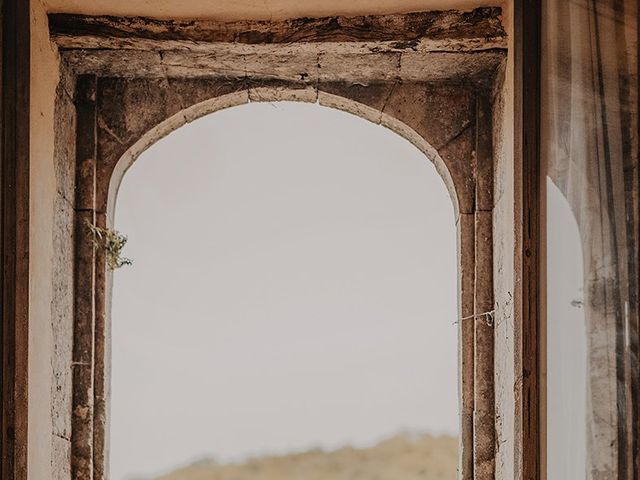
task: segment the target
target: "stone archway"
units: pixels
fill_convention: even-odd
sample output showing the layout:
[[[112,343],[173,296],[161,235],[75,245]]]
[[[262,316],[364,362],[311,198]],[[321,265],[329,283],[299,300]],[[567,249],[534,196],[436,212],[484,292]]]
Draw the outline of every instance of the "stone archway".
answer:
[[[436,166],[453,197],[459,240],[461,479],[493,479],[495,467],[495,445],[492,216],[493,206],[493,85],[499,80],[505,53],[499,8],[488,8],[467,13],[437,12],[400,16],[317,19],[237,25],[192,22],[167,25],[159,21],[50,16],[53,35],[62,49],[65,69],[58,97],[58,171],[68,204],[60,210],[60,242],[73,251],[74,272],[66,272],[64,262],[58,262],[59,278],[73,281],[72,298],[61,298],[58,308],[72,316],[72,331],[57,331],[59,343],[72,346],[73,378],[66,378],[64,362],[54,367],[62,385],[72,384],[71,465],[74,479],[99,480],[106,478],[109,353],[109,277],[104,252],[92,246],[85,223],[108,227],[118,186],[128,166],[154,141],[189,121],[222,108],[252,101],[303,100],[345,110],[390,128],[417,145]],[[173,38],[193,31],[199,38]],[[309,36],[320,35],[319,40],[309,42]],[[378,38],[368,38],[372,27]],[[71,241],[71,223],[76,235]],[[61,422],[68,421],[61,411]]]

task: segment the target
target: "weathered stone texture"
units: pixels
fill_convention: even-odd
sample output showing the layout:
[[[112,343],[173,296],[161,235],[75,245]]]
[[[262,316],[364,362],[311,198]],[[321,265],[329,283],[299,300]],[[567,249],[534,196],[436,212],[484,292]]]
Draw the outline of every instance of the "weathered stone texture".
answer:
[[[377,124],[381,124],[384,108],[386,103],[397,82],[379,82],[367,84],[362,84],[350,82],[324,82],[319,85],[319,100],[320,104],[345,111],[364,118]]]
[[[482,175],[492,175],[490,148],[492,142],[485,136],[479,139],[476,127],[477,93],[470,86],[390,81],[382,81],[369,85],[340,82],[323,82],[316,86],[298,81],[289,82],[277,79],[196,79],[155,79],[151,78],[133,79],[104,78],[98,81],[97,102],[98,145],[97,186],[98,212],[106,212],[111,176],[119,160],[131,150],[138,152],[164,134],[193,119],[222,107],[249,101],[277,101],[281,100],[318,101],[322,104],[345,110],[399,130],[405,127],[415,133],[414,143],[426,142],[440,158],[451,179],[460,210],[461,246],[466,253],[461,257],[462,290],[461,309],[463,316],[471,315],[473,320],[461,322],[461,367],[464,386],[462,404],[463,442],[482,446],[482,456],[466,447],[461,451],[466,471],[489,467],[491,460],[493,417],[491,398],[486,389],[492,387],[492,360],[487,344],[477,351],[474,338],[492,338],[492,325],[480,330],[473,317],[481,309],[491,309],[483,303],[478,303],[478,292],[473,291],[478,278],[491,288],[491,271],[476,271],[473,250],[477,239],[487,245],[480,251],[491,252],[491,234],[481,229],[476,238],[476,196],[491,198],[487,190],[493,181],[484,178],[485,189],[481,192],[476,191],[477,145],[483,149],[484,168]],[[94,409],[93,430],[98,431],[104,428],[106,395],[96,392]],[[104,452],[105,446],[99,439],[94,454],[94,475],[99,475],[104,461],[97,451]],[[228,97],[233,96],[233,102],[217,104],[212,99]],[[98,340],[95,354],[105,359],[103,346]],[[477,362],[491,363],[484,370],[473,369]],[[103,360],[96,359],[94,364],[104,370]],[[97,315],[96,326],[105,327]],[[245,92],[245,98],[236,96],[241,92]],[[93,388],[104,388],[101,382]],[[475,385],[484,389],[478,393]],[[488,292],[488,302],[493,292]]]
[[[458,309],[459,317],[458,321],[459,341],[459,377],[460,405],[459,409],[460,419],[460,479],[473,479],[474,463],[473,447],[474,417],[474,391],[475,373],[474,364],[475,360],[474,315],[474,302],[476,277],[475,264],[475,252],[465,246],[470,245],[475,245],[475,221],[474,214],[460,213],[457,222],[458,244],[458,273],[459,305]]]
[[[97,185],[98,211],[106,212],[108,194],[109,180],[118,159],[150,130],[173,116],[181,116],[176,121],[176,128],[187,121],[182,112],[198,103],[246,89],[246,82],[217,79],[144,79],[129,80],[110,78],[99,79],[98,88],[98,155],[102,160],[97,167],[99,181]]]
[[[78,79],[76,99],[77,124],[76,141],[76,184],[74,228],[74,308],[73,383],[72,435],[71,468],[74,480],[93,479],[93,436],[94,376],[95,298],[95,251],[89,226],[95,224],[95,201],[97,165],[96,134],[96,76],[83,76]]]
[[[476,280],[475,284],[474,317],[475,356],[474,365],[475,374],[474,385],[474,443],[475,471],[477,478],[491,478],[495,468],[495,428],[494,381],[494,332],[495,320],[494,309],[493,270],[492,211],[475,211],[475,225],[476,237],[475,272]]]
[[[75,81],[63,75],[57,90],[55,133],[57,137],[54,152],[56,183],[55,215],[53,229],[53,266],[52,330],[54,350],[52,358],[52,418],[54,435],[69,439],[71,435],[71,410],[72,374],[71,370],[73,339],[73,270],[74,253],[73,232],[74,213],[73,209],[75,182],[75,110],[72,94],[68,91],[75,88]]]
[[[50,480],[71,480],[71,444],[69,439],[54,435],[52,442],[52,470],[54,475]]]
[[[53,37],[59,45],[65,48],[127,48],[143,50],[156,50],[159,42],[168,43],[175,49],[205,48],[210,45],[298,45],[330,43],[349,44],[371,42],[373,46],[400,49],[419,49],[422,43],[445,50],[464,48],[467,42],[485,41],[481,44],[485,49],[487,41],[499,42],[504,47],[506,36],[501,20],[502,10],[498,7],[486,7],[468,11],[429,11],[395,15],[337,16],[318,18],[304,18],[276,21],[253,20],[230,22],[221,22],[214,20],[165,20],[139,17],[121,18],[105,16],[94,17],[79,15],[55,14],[49,16],[49,26]]]
[[[76,162],[75,147],[75,126],[76,114],[74,102],[75,88],[75,78],[62,72],[56,95],[55,136],[54,161],[56,180],[55,214],[53,227],[52,292],[51,312],[53,349],[52,362],[52,401],[51,405],[52,433],[52,462],[55,480],[71,480],[70,455],[72,428],[72,413],[73,381],[72,377],[74,292],[73,287],[74,241],[74,214]]]
[[[471,478],[472,471],[492,468],[493,436],[493,359],[492,355],[493,327],[480,312],[492,310],[492,254],[491,221],[492,183],[493,168],[491,146],[490,112],[481,110],[482,119],[489,122],[480,132],[476,123],[481,93],[466,85],[433,84],[424,82],[406,84],[398,81],[382,81],[367,85],[345,82],[322,82],[317,87],[298,81],[229,79],[222,83],[219,79],[100,79],[98,91],[98,205],[106,205],[112,172],[123,155],[132,149],[136,152],[127,162],[133,161],[143,148],[162,135],[186,122],[224,106],[250,101],[276,101],[283,100],[318,101],[324,105],[345,110],[396,130],[418,145],[450,175],[455,200],[459,207],[461,294],[461,316],[468,319],[461,322],[462,436],[465,447],[461,450],[464,478]],[[490,208],[482,219],[478,218],[477,202]],[[231,103],[213,104],[212,99],[230,96],[234,98]],[[477,166],[479,151],[482,155],[483,169],[479,174]],[[478,253],[484,262],[478,267],[475,259]],[[235,95],[246,91],[244,99]],[[481,449],[475,451],[469,444],[474,444]],[[475,344],[480,340],[482,344],[478,350]],[[149,133],[161,127],[159,133]]]
[[[501,10],[497,8],[481,8],[470,12],[446,11],[398,15],[299,19],[276,22],[241,22],[223,23],[205,20],[181,21],[140,18],[87,17],[68,15],[50,15],[50,29],[67,65],[77,74],[89,73],[104,77],[137,78],[141,77],[164,78],[174,77],[271,78],[315,84],[320,81],[350,80],[354,82],[370,82],[400,79],[407,81],[459,81],[462,77],[467,83],[482,82],[504,58],[506,35],[501,22]]]
[[[105,480],[108,469],[106,462],[106,447],[105,443],[107,436],[107,399],[110,367],[106,365],[110,357],[107,351],[109,344],[107,337],[110,331],[107,325],[107,269],[106,252],[102,249],[96,249],[95,254],[95,318],[94,327],[95,331],[94,338],[94,400],[93,423],[93,457],[94,473],[93,480]],[[107,229],[107,218],[106,213],[96,213],[95,224],[98,228]]]
[[[53,270],[52,329],[54,350],[52,358],[53,381],[52,390],[52,417],[54,434],[68,439],[71,437],[72,379],[73,321],[73,308],[74,302],[73,279],[74,247],[74,211],[69,201],[57,194],[55,205],[56,211],[53,235],[54,252]]]
[[[234,37],[233,43],[187,46],[188,40],[172,38],[173,32],[147,23],[137,38],[126,37],[139,20],[117,24],[118,30],[103,37],[106,43],[93,45],[91,36],[76,38],[58,24],[56,36],[68,67],[57,106],[62,115],[77,114],[78,123],[61,121],[57,135],[59,199],[57,237],[60,283],[56,285],[57,341],[61,354],[54,367],[60,392],[54,422],[61,442],[73,434],[73,474],[77,480],[104,480],[106,464],[109,362],[109,276],[105,269],[104,255],[88,244],[86,220],[105,227],[114,210],[115,198],[121,177],[144,149],[183,124],[220,109],[253,101],[306,101],[341,109],[392,129],[416,145],[432,160],[449,189],[456,211],[459,239],[460,298],[461,458],[461,480],[493,478],[495,443],[494,376],[494,314],[494,284],[493,232],[495,129],[487,87],[495,78],[495,70],[504,61],[504,32],[495,25],[496,11],[490,9],[483,18],[458,14],[437,15],[431,24],[413,26],[426,37],[376,41],[366,37],[368,29],[358,30],[364,19],[353,20],[333,43],[325,35],[305,42],[294,42],[298,35],[276,44],[254,42],[267,34],[259,28],[249,36]],[[80,78],[96,85],[92,91],[83,83],[69,96],[73,73],[89,70],[93,76]],[[72,344],[74,408],[71,412],[69,367]],[[71,309],[75,309],[75,343],[70,342]],[[397,18],[378,25],[383,29],[398,29]],[[485,22],[489,37],[478,36],[477,24]],[[87,28],[104,27],[104,20],[87,20]],[[56,454],[60,458],[70,455],[62,442]],[[471,36],[454,36],[457,27]],[[75,284],[71,281],[72,264],[75,268]],[[195,35],[203,35],[201,31],[185,29]]]
[[[142,52],[135,50],[108,50],[103,53],[90,50],[75,50],[63,51],[62,56],[67,65],[79,74],[90,73],[105,77],[134,78],[245,78],[254,77],[306,82],[312,84],[322,81],[336,81],[345,79],[344,72],[348,72],[349,80],[362,83],[398,79],[408,82],[444,82],[462,78],[469,84],[485,84],[490,73],[504,60],[504,53],[502,49],[474,52],[391,52],[338,53],[333,51],[285,53],[255,48],[249,52],[241,55],[217,52],[196,52],[186,53],[182,51]]]
[[[475,209],[485,211],[490,211],[494,208],[493,199],[494,154],[493,147],[493,136],[492,119],[490,99],[481,92],[476,97],[476,170],[477,168],[476,178]]]
[[[476,163],[475,140],[475,126],[468,126],[452,139],[445,145],[438,149],[440,155],[449,169],[457,194],[459,209],[460,214],[467,213],[474,213],[475,209],[475,183]]]
[[[74,99],[67,90],[67,88],[75,88],[75,82],[67,81],[70,85],[65,85],[63,79],[57,89],[55,120],[55,134],[57,140],[54,147],[54,159],[56,178],[56,186],[57,192],[71,202],[74,200],[75,178],[75,132],[76,112],[74,103]]]
[[[72,470],[75,479],[93,479],[93,428],[94,382],[93,368],[94,360],[94,320],[95,308],[94,299],[95,277],[94,270],[95,260],[94,249],[88,233],[87,222],[94,224],[94,211],[80,210],[75,215],[75,249],[74,335],[73,358],[72,460]]]
[[[363,55],[359,54],[339,54],[332,52],[325,52],[318,56],[318,76],[320,82],[337,82],[345,80],[344,70],[350,72],[352,77],[348,83],[355,84],[360,83],[367,84],[375,82],[386,82],[400,79],[400,62],[402,54],[395,52],[387,52]]]

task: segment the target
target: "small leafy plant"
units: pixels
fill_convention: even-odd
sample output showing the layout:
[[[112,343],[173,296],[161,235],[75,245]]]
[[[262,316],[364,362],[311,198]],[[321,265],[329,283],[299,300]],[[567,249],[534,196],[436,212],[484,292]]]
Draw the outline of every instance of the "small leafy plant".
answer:
[[[133,261],[122,255],[122,251],[128,240],[126,236],[117,231],[106,228],[102,228],[94,225],[90,222],[86,220],[86,224],[91,235],[91,243],[95,249],[103,249],[106,254],[107,268],[114,270],[126,265],[132,265]]]

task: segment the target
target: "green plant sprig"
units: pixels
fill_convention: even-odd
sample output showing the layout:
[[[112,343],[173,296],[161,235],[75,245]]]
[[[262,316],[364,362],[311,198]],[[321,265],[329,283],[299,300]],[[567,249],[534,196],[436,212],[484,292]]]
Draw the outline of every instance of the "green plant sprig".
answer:
[[[128,240],[126,236],[117,231],[106,228],[99,227],[86,220],[86,224],[91,235],[91,242],[94,248],[105,250],[107,266],[110,270],[114,270],[126,265],[132,265],[133,261],[129,258],[122,256],[122,251]]]

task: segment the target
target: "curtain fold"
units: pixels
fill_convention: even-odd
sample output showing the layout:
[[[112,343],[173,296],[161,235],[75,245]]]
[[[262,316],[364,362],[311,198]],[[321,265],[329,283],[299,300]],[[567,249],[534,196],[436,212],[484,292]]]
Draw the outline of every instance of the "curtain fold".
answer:
[[[582,244],[584,271],[584,308],[587,336],[587,439],[587,479],[638,479],[638,425],[639,393],[638,346],[639,242],[638,93],[638,34],[637,30],[638,0],[546,0],[543,4],[543,61],[542,152],[549,176],[566,198],[577,221]],[[563,321],[550,315],[548,322]]]

